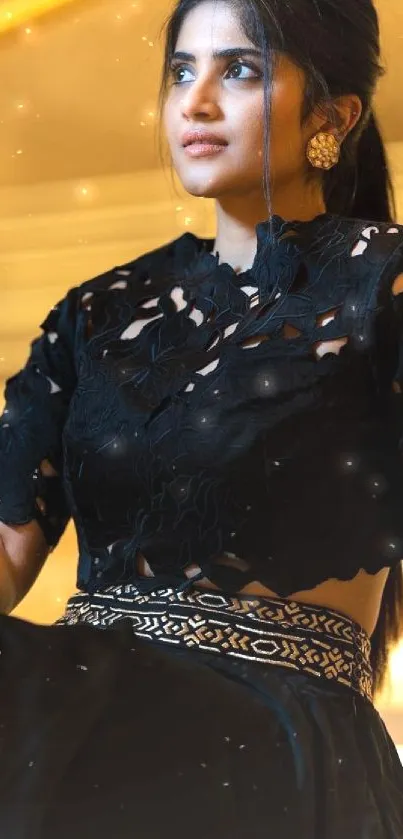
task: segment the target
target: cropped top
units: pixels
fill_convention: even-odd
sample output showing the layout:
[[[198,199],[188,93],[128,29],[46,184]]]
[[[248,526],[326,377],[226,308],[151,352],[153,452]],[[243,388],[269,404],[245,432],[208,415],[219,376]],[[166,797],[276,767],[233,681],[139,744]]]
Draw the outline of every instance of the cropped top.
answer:
[[[41,324],[42,334],[33,340],[26,366],[6,382],[5,409],[0,421],[0,520],[12,525],[38,520],[52,551],[72,516],[79,542],[77,587],[90,593],[114,584],[134,581],[143,591],[167,585],[183,589],[190,583],[185,570],[195,563],[214,584],[235,593],[255,579],[281,596],[312,588],[330,578],[349,580],[362,568],[373,575],[383,567],[394,567],[403,558],[403,467],[401,458],[403,421],[403,295],[393,295],[392,284],[403,268],[403,226],[323,214],[308,222],[286,221],[277,215],[257,225],[257,252],[251,269],[238,273],[213,253],[213,241],[188,232],[173,241],[69,290]],[[145,557],[154,576],[145,578],[138,570],[138,556]],[[43,468],[44,461],[51,465],[53,474]]]

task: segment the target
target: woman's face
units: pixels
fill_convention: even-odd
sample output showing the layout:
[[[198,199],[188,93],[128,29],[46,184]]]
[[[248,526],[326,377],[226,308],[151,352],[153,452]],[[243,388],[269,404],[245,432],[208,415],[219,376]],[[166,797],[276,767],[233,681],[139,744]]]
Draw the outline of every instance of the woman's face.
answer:
[[[174,57],[168,95],[164,108],[164,126],[175,169],[185,189],[192,195],[214,198],[231,194],[240,195],[263,190],[263,123],[264,115],[263,60],[255,46],[243,33],[236,13],[223,1],[206,0],[186,15],[175,48],[175,55],[180,52],[192,54],[186,58]],[[308,140],[317,129],[313,123],[308,123],[301,130],[300,119],[304,87],[304,74],[283,55],[279,55],[274,72],[271,123],[270,175],[272,194],[279,187],[301,180],[306,166],[306,147]],[[227,143],[218,153],[203,157],[190,157],[183,145],[183,136],[186,131],[200,128],[219,134]],[[214,57],[213,53],[236,48],[239,54],[231,57]]]

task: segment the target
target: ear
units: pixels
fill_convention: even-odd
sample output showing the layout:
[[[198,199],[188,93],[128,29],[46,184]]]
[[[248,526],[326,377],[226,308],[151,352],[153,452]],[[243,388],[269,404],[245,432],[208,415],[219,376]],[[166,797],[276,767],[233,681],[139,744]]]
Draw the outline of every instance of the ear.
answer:
[[[362,113],[362,104],[360,98],[354,94],[349,94],[336,98],[333,102],[337,119],[337,129],[342,142],[358,122]]]
[[[362,104],[360,98],[354,94],[347,94],[342,96],[335,98],[329,103],[320,106],[316,111],[316,131],[328,132],[335,134],[339,142],[343,142],[347,135],[354,127],[360,119],[362,112]]]

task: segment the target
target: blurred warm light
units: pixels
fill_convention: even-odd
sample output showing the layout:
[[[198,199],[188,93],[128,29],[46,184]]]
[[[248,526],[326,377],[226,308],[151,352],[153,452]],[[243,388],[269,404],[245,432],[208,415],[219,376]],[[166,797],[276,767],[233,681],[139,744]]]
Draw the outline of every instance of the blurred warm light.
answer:
[[[69,3],[75,2],[75,0],[10,0],[2,4],[4,8],[0,10],[0,33],[10,30],[31,20],[65,5]],[[26,28],[26,33],[30,34],[31,30]]]
[[[74,194],[77,201],[83,204],[91,203],[98,197],[99,193],[99,189],[96,184],[92,182],[82,183],[77,185],[74,191]]]
[[[392,652],[390,659],[390,677],[393,695],[400,698],[400,703],[403,697],[403,642]]]

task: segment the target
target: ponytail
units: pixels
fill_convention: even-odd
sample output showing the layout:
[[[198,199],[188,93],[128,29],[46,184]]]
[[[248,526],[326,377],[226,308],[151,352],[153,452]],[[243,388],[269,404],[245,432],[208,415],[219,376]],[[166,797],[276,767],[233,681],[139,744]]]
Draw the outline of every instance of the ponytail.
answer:
[[[375,630],[371,637],[371,661],[374,677],[374,691],[377,695],[384,686],[388,670],[390,654],[402,639],[403,635],[403,581],[402,564],[401,562],[390,571],[383,594],[379,616]]]
[[[353,218],[361,218],[373,221],[394,222],[396,214],[395,197],[385,147],[374,112],[370,111],[365,127],[357,140],[353,130],[342,145],[339,165],[325,174],[324,193],[327,211],[333,213]]]
[[[356,148],[355,187],[352,199],[350,213],[351,217],[383,222],[393,222],[396,217],[396,207],[394,191],[384,144],[375,115],[372,110],[369,119]],[[375,630],[371,638],[371,660],[374,676],[374,690],[377,695],[384,686],[388,670],[390,652],[403,638],[403,583],[402,562],[390,571],[383,594],[380,611]]]
[[[342,185],[338,195],[334,191],[333,200],[344,202],[344,214],[350,217],[382,222],[393,222],[396,217],[396,207],[394,191],[384,144],[374,112],[371,110],[366,126],[360,136],[358,143],[350,144],[341,163],[341,179]],[[371,637],[371,660],[374,676],[374,693],[378,695],[384,686],[388,671],[390,653],[403,637],[403,577],[402,562],[390,571],[384,590],[378,619],[374,632]]]
[[[343,216],[378,222],[394,222],[396,215],[396,202],[385,147],[374,112],[370,111],[365,127],[359,136],[358,143],[353,130],[342,145],[340,163],[326,174],[323,187],[327,211]],[[374,676],[374,690],[377,695],[384,686],[387,674],[390,653],[403,637],[403,574],[402,563],[399,563],[389,574],[383,594],[378,620],[374,632],[371,637],[371,660]]]
[[[364,218],[375,221],[394,222],[396,215],[396,209],[394,192],[385,147],[375,115],[372,110],[369,119],[358,143],[356,162],[356,182],[355,195],[353,199],[351,215],[355,218]]]

